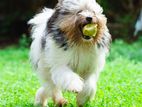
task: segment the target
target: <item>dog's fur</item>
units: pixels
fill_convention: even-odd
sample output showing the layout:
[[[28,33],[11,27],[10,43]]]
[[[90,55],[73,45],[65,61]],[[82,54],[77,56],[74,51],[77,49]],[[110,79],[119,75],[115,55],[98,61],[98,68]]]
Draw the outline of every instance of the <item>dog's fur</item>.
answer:
[[[56,104],[62,105],[67,103],[62,94],[62,90],[68,90],[78,92],[77,97],[77,102],[78,106],[82,106],[89,100],[94,97],[96,90],[96,86],[99,75],[103,68],[104,67],[106,55],[108,54],[110,45],[111,39],[106,23],[107,22],[106,17],[102,14],[103,10],[95,0],[59,0],[58,4],[56,5],[55,9],[51,9],[45,8],[42,12],[38,14],[32,19],[28,23],[32,25],[32,35],[33,41],[31,46],[30,57],[32,63],[35,70],[37,70],[39,76],[42,84],[42,87],[37,90],[35,101],[35,105],[39,105],[46,106],[48,97],[52,97]],[[87,24],[90,23],[98,23],[98,31],[96,36],[91,38],[85,38],[82,32],[82,27]],[[87,21],[85,17],[91,17],[93,18],[91,22]]]

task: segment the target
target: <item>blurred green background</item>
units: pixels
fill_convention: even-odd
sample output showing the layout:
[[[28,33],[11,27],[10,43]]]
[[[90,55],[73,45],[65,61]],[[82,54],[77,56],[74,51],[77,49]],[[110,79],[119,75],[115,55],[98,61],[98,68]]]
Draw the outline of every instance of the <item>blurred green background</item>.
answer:
[[[140,10],[142,11],[142,0],[97,0],[101,5],[104,9],[104,13],[105,13],[108,19],[108,26],[112,35],[113,41],[111,48],[110,54],[106,62],[107,62],[103,72],[101,74],[98,82],[98,86],[96,95],[93,101],[88,103],[85,107],[142,107],[142,36],[141,32],[134,36],[135,24],[139,18]],[[36,91],[40,86],[36,73],[32,72],[32,68],[29,59],[29,48],[31,41],[29,33],[29,27],[26,22],[30,19],[44,7],[48,7],[53,8],[57,2],[57,0],[0,0],[0,107],[33,107],[34,98]],[[76,107],[76,93],[65,92],[64,94],[65,98],[69,101],[69,105],[66,107]],[[55,106],[52,100],[49,100],[49,107],[55,107]],[[142,25],[142,22],[138,24]]]
[[[27,22],[32,16],[46,6],[47,7],[53,8],[57,2],[57,0],[0,0],[0,43],[1,47],[7,45],[13,44],[14,43],[18,43],[19,39],[21,38],[24,33],[28,39],[29,38],[29,34]],[[101,5],[104,8],[104,12],[108,18],[108,25],[113,38],[113,39],[120,38],[132,41],[137,39],[137,37],[133,37],[133,35],[135,23],[140,12],[140,10],[142,6],[142,0],[97,0]]]

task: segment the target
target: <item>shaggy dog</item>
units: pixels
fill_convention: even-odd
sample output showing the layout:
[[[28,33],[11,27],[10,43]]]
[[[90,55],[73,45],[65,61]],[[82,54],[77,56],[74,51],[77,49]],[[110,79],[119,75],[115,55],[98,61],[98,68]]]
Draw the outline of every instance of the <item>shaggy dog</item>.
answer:
[[[32,64],[38,75],[41,81],[41,87],[37,91],[35,99],[35,105],[46,106],[48,98],[53,98],[53,100],[56,104],[61,106],[67,103],[62,94],[62,90],[67,90],[77,92],[77,105],[81,107],[89,100],[95,97],[95,95],[97,82],[99,75],[103,68],[105,63],[105,59],[109,51],[109,47],[111,42],[111,37],[109,33],[108,29],[106,25],[107,21],[106,17],[102,14],[103,10],[98,3],[94,0],[58,0],[58,4],[56,5],[55,9],[51,9],[45,8],[42,12],[38,14],[32,19],[28,23],[32,25],[32,35],[33,41],[31,47],[30,53],[30,57]],[[98,29],[97,33],[95,37],[85,36],[82,32],[83,27],[90,23],[94,23],[98,25],[97,29]]]

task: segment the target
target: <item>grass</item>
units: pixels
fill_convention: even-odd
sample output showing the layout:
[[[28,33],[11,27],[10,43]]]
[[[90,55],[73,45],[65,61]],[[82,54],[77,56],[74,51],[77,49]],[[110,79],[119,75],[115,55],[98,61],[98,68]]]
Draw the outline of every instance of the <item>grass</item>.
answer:
[[[99,79],[97,92],[95,97],[93,101],[88,103],[85,107],[142,107],[142,47],[142,43],[141,41],[131,44],[124,43],[123,41],[119,40],[118,40],[113,43],[111,50],[110,56],[108,57],[106,66]],[[28,58],[28,49],[22,48],[10,47],[0,51],[0,103],[0,107],[33,107],[33,105],[35,93],[37,89],[40,85],[38,80],[34,72],[32,72],[30,64]],[[75,94],[67,92],[65,92],[64,95],[68,100],[70,104],[66,107],[76,107],[75,98]],[[52,101],[50,99],[49,106],[49,107],[53,107],[54,105]]]

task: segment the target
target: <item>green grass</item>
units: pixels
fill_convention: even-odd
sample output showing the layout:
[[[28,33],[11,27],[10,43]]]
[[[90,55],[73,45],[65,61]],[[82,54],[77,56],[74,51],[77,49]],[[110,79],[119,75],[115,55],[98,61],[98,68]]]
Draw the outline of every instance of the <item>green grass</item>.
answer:
[[[142,107],[142,43],[141,41],[131,44],[127,44],[122,41],[119,40],[114,42],[112,46],[110,55],[107,60],[107,63],[105,67],[104,72],[102,72],[100,78],[99,77],[98,87],[95,99],[87,104],[86,103],[86,107]],[[35,93],[37,89],[40,85],[38,80],[34,72],[32,72],[30,64],[28,58],[28,54],[29,50],[22,48],[10,47],[0,51],[0,107],[32,107],[33,105]],[[76,107],[75,98],[75,94],[67,92],[66,93],[65,91],[64,96],[68,99],[69,103],[68,107]],[[53,102],[50,99],[49,105],[50,107],[54,106]]]

